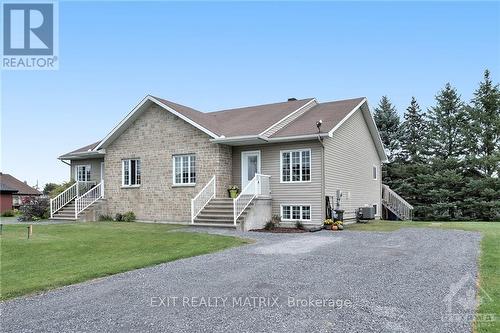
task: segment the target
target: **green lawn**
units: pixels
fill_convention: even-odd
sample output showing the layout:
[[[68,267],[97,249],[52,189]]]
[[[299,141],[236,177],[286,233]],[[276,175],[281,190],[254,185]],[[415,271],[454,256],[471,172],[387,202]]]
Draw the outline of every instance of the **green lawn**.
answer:
[[[392,231],[397,230],[403,227],[420,227],[450,229],[457,229],[469,231],[477,231],[482,233],[480,263],[480,273],[479,284],[484,291],[492,298],[487,300],[486,295],[481,295],[485,300],[479,307],[476,312],[475,331],[483,333],[488,332],[500,332],[500,222],[413,222],[377,221],[366,224],[353,224],[346,227],[347,230],[364,231]],[[497,320],[493,322],[481,321],[481,315],[485,314],[495,314]]]
[[[87,223],[48,225],[33,225],[33,236],[28,241],[26,225],[4,225],[1,240],[1,290],[0,299],[4,300],[29,293],[46,290],[95,278],[183,258],[209,253],[243,244],[248,241],[239,238],[198,233],[176,231],[179,226],[161,224],[97,222]]]

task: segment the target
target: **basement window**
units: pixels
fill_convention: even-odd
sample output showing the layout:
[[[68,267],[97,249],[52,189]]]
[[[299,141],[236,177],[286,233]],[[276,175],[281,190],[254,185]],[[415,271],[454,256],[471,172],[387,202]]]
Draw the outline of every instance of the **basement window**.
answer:
[[[196,157],[193,153],[188,155],[177,155],[173,156],[173,185],[181,185],[192,186],[196,184]]]
[[[127,159],[122,161],[122,186],[129,187],[134,187],[140,186],[141,182],[141,163],[140,159]]]
[[[281,217],[283,221],[310,221],[311,219],[311,206],[309,205],[282,205],[281,208]]]

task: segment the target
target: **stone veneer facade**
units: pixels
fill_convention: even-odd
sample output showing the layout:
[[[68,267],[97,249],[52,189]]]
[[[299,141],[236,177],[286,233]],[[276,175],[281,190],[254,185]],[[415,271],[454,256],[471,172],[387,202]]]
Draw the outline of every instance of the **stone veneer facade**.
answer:
[[[171,113],[157,106],[153,105],[148,109],[112,143],[106,148],[105,163],[105,204],[104,212],[112,215],[129,211],[134,211],[138,220],[184,222],[190,221],[191,215],[191,200],[208,182],[215,173],[217,181],[217,197],[227,197],[227,189],[232,179],[232,151],[231,147],[210,142],[208,135]],[[173,186],[173,156],[179,154],[196,154],[196,186]],[[141,162],[141,186],[127,188],[122,186],[122,159],[139,158]]]

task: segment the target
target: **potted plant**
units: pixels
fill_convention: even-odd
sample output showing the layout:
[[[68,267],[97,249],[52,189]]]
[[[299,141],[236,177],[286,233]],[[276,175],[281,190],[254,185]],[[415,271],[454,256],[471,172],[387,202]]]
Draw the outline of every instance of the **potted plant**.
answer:
[[[333,220],[333,226],[335,227],[337,227],[333,230],[343,230],[343,221],[339,220],[335,220],[334,222]],[[333,228],[332,226],[332,231],[333,229]]]
[[[233,198],[237,198],[239,191],[239,187],[236,185],[231,185],[228,189],[229,197],[235,199]]]
[[[328,230],[331,230],[332,229],[333,221],[332,219],[326,219],[324,222],[324,228]]]

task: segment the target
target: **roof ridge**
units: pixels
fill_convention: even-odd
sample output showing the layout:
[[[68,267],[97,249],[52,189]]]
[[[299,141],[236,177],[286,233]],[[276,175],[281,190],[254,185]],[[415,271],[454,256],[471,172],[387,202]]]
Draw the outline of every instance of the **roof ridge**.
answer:
[[[255,105],[251,105],[234,108],[225,109],[221,110],[206,112],[206,114],[213,114],[225,112],[230,111],[236,111],[244,109],[259,107],[271,106],[293,102],[299,102],[309,100],[309,101],[315,99],[314,97],[310,97],[312,98],[307,98],[299,99],[291,101],[287,101],[268,103]]]

